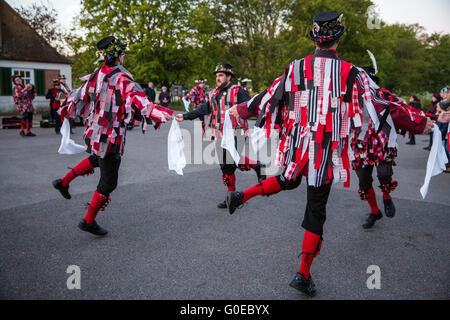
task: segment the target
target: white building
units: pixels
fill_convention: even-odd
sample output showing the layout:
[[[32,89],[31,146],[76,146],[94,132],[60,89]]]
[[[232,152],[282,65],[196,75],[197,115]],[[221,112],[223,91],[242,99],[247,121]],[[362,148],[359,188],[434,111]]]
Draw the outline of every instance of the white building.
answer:
[[[12,75],[17,74],[21,76],[25,83],[31,83],[35,85],[37,96],[33,103],[35,107],[38,111],[47,111],[49,108],[49,100],[45,99],[45,94],[52,85],[52,81],[62,75],[66,76],[66,82],[70,88],[72,88],[71,71],[71,66],[72,62],[60,54],[32,29],[21,16],[3,0],[0,0],[0,114],[14,114],[16,111],[12,96]]]

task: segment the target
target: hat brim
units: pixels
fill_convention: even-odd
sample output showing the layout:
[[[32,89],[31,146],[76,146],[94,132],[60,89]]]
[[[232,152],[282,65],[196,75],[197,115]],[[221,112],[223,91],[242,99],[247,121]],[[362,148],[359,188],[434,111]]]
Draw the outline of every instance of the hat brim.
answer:
[[[214,71],[213,74],[216,75],[218,73],[224,73],[228,75],[230,75],[234,77],[235,76],[233,72],[220,70],[218,71]]]
[[[327,40],[322,42],[330,42],[335,40],[339,38],[345,33],[346,29],[343,25],[339,32],[331,36],[330,35],[330,39],[325,39]],[[316,42],[320,42],[320,37],[316,37],[312,34],[312,30],[311,29],[308,33],[308,36],[312,41]]]

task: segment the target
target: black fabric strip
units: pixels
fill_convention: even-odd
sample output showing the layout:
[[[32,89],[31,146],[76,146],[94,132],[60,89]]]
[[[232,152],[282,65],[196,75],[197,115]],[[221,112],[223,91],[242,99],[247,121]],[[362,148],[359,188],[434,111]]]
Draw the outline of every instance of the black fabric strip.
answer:
[[[295,106],[295,92],[289,92],[289,111],[293,111]]]
[[[300,78],[299,91],[303,91],[307,89],[305,88],[304,73],[304,60],[303,58],[300,62],[299,70],[300,74]]]
[[[352,67],[349,73],[349,75],[347,79],[347,90],[344,96],[343,101],[348,103],[351,102],[352,96],[352,91],[353,85],[359,72],[358,68]]]
[[[272,99],[271,107],[270,111],[273,112],[280,102],[283,98],[283,95],[285,84],[286,79],[290,64],[285,69],[281,80],[277,89]]]
[[[259,105],[262,99],[267,92],[267,89],[264,90],[264,91],[259,94],[255,97],[254,98],[248,107],[249,114],[250,113],[254,113],[257,107],[259,107]]]
[[[262,128],[264,125],[266,120],[265,113],[267,105],[266,104],[260,112],[259,115],[255,124],[256,127],[258,127]]]
[[[379,134],[385,124],[387,120],[387,118],[390,112],[391,105],[389,104],[385,109],[385,111],[383,115],[380,120],[379,127],[375,135],[375,136]]]

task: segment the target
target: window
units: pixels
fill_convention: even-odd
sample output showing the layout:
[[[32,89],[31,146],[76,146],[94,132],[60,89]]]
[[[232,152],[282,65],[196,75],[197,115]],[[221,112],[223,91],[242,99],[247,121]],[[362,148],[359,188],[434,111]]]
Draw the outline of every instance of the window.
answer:
[[[17,75],[21,77],[24,85],[29,83],[34,84],[34,70],[32,69],[24,69],[12,68],[11,71],[11,76]]]

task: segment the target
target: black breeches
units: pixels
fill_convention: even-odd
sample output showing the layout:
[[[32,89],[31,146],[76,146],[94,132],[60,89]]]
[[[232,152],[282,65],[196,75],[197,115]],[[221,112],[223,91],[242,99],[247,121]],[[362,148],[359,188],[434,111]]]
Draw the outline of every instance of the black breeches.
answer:
[[[373,179],[372,174],[374,165],[363,166],[365,167],[360,166],[355,170],[359,180],[359,188],[366,191],[372,188]],[[391,182],[393,173],[392,164],[389,162],[383,161],[376,166],[378,179],[381,185],[387,184]]]
[[[96,155],[92,155],[88,158],[93,168],[100,167],[100,178],[99,182],[97,186],[97,191],[103,195],[107,197],[114,191],[117,186],[118,180],[118,173],[121,161],[120,156],[115,154],[108,154],[102,159]]]
[[[326,206],[331,188],[332,183],[330,182],[319,187],[307,186],[307,201],[302,227],[313,233],[321,236],[323,233],[323,228],[326,218]],[[295,180],[286,180],[283,175],[278,175],[276,178],[282,190],[291,190],[296,188],[300,185],[302,178],[301,173]]]
[[[325,222],[326,218],[326,207],[329,195],[331,188],[332,182],[319,187],[307,186],[307,203],[303,222],[302,223],[302,227],[311,232],[318,235],[322,236],[323,232],[323,226]]]
[[[24,121],[28,123],[32,123],[33,116],[33,112],[25,111],[22,115],[22,121]]]
[[[55,130],[59,130],[61,126],[61,123],[60,116],[57,112],[57,109],[55,109],[51,108],[51,117],[54,121],[55,119]]]

